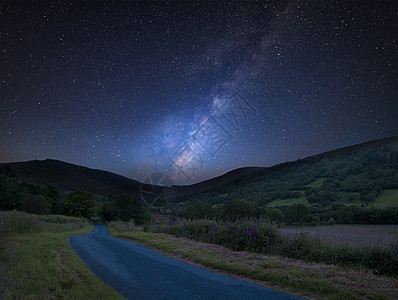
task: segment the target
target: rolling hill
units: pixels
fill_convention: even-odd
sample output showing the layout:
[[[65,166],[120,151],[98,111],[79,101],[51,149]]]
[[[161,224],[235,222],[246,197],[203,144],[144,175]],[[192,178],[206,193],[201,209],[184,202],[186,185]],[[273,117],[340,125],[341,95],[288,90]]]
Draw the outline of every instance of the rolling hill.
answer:
[[[57,160],[47,159],[45,160],[35,160],[31,161],[1,164],[0,165],[8,165],[17,175],[18,179],[30,183],[43,186],[47,186],[52,185],[64,191],[73,190],[83,190],[102,195],[113,195],[138,197],[141,183],[110,172],[88,168],[64,162]]]
[[[356,204],[364,207],[368,206],[379,207],[398,207],[398,137],[391,137],[342,148],[292,162],[283,163],[269,168],[258,169],[251,173],[206,190],[204,185],[202,190],[192,194],[177,198],[177,203],[192,204],[199,200],[209,202],[214,205],[220,204],[230,199],[237,198],[253,201],[269,207],[275,207],[300,203],[313,206],[326,207],[337,204]]]
[[[297,203],[302,203],[307,205],[325,207],[340,203],[347,203],[378,207],[398,206],[398,136],[384,139],[372,141],[327,152],[292,162],[283,163],[269,168],[242,168],[231,171],[223,175],[193,185],[183,186],[174,186],[177,197],[174,202],[174,206],[189,205],[201,200],[216,205],[230,199],[237,198],[253,201],[266,206],[275,207]],[[0,164],[0,166],[9,165],[21,180],[34,184],[44,186],[52,185],[65,191],[76,190],[84,190],[105,196],[109,195],[136,198],[140,197],[140,189],[141,183],[110,172],[88,168],[56,160],[47,159],[22,162]]]

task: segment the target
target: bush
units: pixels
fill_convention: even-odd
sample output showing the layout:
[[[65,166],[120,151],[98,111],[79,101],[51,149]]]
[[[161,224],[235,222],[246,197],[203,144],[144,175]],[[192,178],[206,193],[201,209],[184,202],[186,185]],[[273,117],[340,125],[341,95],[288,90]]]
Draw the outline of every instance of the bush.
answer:
[[[281,238],[276,225],[267,219],[255,220],[248,219],[233,222],[228,220],[219,222],[207,219],[203,220],[182,220],[176,217],[164,222],[154,222],[145,228],[145,230],[154,232],[167,233],[191,239],[214,243],[228,247],[232,249],[240,251],[247,250],[259,252],[263,252],[271,244],[278,242]]]
[[[326,224],[329,225],[335,225],[336,223],[334,219],[335,218],[330,218],[327,222]]]
[[[392,244],[390,249],[375,247],[364,247],[339,246],[324,242],[322,242],[318,239],[309,239],[304,233],[298,236],[293,238],[282,237],[276,225],[268,219],[257,220],[247,219],[233,222],[229,221],[217,221],[208,219],[196,220],[190,220],[180,219],[176,216],[165,220],[152,221],[150,225],[145,226],[144,231],[170,234],[181,237],[222,245],[238,251],[250,251],[258,253],[270,254],[309,261],[343,265],[351,267],[365,267],[371,269],[376,274],[381,275],[398,276],[398,250]],[[331,225],[335,223],[334,219],[330,218],[327,225]]]

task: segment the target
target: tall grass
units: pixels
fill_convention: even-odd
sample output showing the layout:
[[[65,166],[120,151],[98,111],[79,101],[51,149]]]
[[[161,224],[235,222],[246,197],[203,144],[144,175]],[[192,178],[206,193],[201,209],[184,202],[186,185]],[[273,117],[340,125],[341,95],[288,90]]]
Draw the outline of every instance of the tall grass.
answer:
[[[277,225],[265,219],[259,220],[254,220],[248,219],[241,221],[217,221],[205,219],[203,220],[186,220],[177,217],[167,220],[154,221],[149,225],[143,228],[145,231],[171,234],[180,237],[211,243],[218,244],[239,251],[249,251],[264,254],[276,255],[308,261],[342,265],[352,267],[365,267],[371,269],[375,274],[382,275],[398,276],[398,252],[397,245],[392,244],[387,248],[366,246],[358,247],[333,245],[332,243],[323,242],[318,239],[310,239],[303,235],[291,238],[281,236]]]
[[[6,236],[8,235],[26,233],[34,231],[39,231],[42,227],[37,216],[29,214],[14,210],[15,211],[0,211],[0,237]]]
[[[206,219],[200,220],[182,220],[176,218],[168,220],[167,223],[152,224],[146,229],[155,232],[168,233],[177,236],[181,236],[196,240],[218,244],[228,247],[235,250],[248,250],[263,253],[270,244],[279,243],[281,239],[277,226],[268,220],[264,219],[255,221],[248,219],[238,222],[233,222],[228,220],[224,222],[217,222],[213,220]]]
[[[69,223],[86,223],[86,225],[89,221],[86,219],[82,217],[75,217],[60,215],[39,215],[38,217],[40,221],[42,221],[48,223],[66,224]]]
[[[42,231],[43,229],[56,231],[74,229],[80,228],[89,224],[88,220],[84,218],[69,217],[60,215],[34,215],[14,210],[12,211],[0,211],[0,237],[3,237],[11,235]]]
[[[124,299],[120,295],[89,271],[88,267],[83,263],[70,247],[67,237],[86,234],[92,231],[93,227],[87,219],[54,215],[38,216],[16,211],[0,211],[0,299]]]
[[[137,229],[137,228],[133,219],[127,222],[119,221],[112,221],[107,224],[107,226],[112,228],[119,232],[122,231],[133,231]]]

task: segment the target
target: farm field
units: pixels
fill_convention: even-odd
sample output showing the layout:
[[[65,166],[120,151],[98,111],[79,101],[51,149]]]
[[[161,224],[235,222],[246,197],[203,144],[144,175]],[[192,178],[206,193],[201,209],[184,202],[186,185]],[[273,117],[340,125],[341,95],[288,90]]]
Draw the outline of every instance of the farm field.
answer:
[[[291,237],[299,235],[301,233],[305,235],[309,238],[313,238],[339,245],[347,244],[351,246],[360,246],[365,245],[390,247],[391,243],[398,244],[398,225],[334,225],[332,226],[312,226],[296,228],[286,228],[281,230],[281,235]]]
[[[381,208],[394,207],[398,207],[398,189],[390,189],[392,190],[388,190],[382,191],[382,192],[374,201],[371,205],[371,207]]]
[[[306,198],[307,197],[303,196],[299,198],[281,199],[277,199],[270,202],[265,205],[268,207],[276,207],[286,205],[298,204],[302,204],[309,205],[309,203]]]

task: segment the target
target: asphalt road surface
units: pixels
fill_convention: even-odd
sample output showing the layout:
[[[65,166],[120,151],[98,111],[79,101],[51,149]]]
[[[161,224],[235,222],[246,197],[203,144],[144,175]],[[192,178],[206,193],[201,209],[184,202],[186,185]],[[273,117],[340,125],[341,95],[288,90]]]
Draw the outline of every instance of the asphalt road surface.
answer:
[[[298,297],[262,287],[254,284],[232,278],[181,262],[163,255],[137,243],[111,237],[105,225],[97,225],[94,231],[89,234],[70,238],[69,242],[74,250],[96,275],[128,299],[217,299],[237,299],[241,300],[254,299],[299,299]]]

